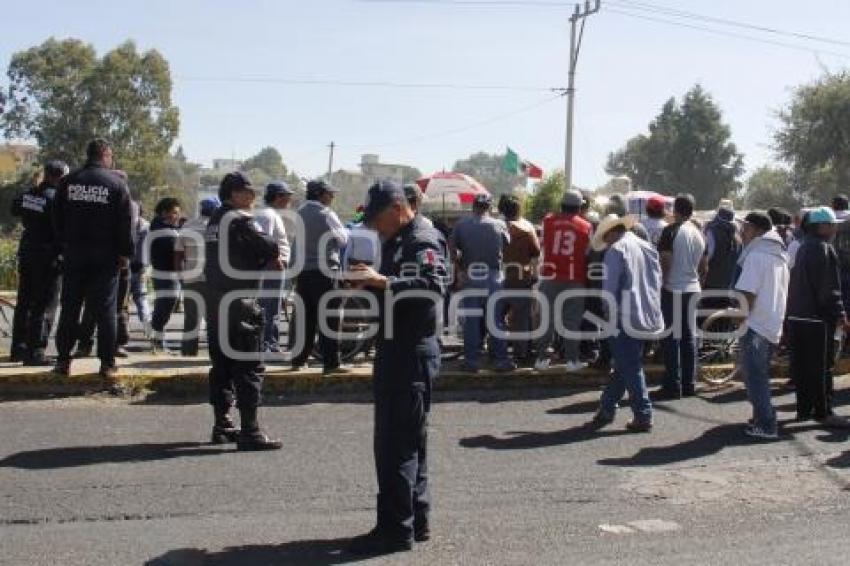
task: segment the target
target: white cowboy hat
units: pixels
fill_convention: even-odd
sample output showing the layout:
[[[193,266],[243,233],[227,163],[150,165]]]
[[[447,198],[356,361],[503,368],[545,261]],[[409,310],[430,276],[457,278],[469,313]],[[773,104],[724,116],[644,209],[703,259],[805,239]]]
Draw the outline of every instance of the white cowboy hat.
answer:
[[[619,216],[615,214],[609,214],[601,220],[593,235],[590,244],[593,250],[599,252],[604,250],[608,247],[604,240],[604,236],[613,228],[620,225],[624,226],[626,230],[631,230],[637,222],[637,218],[633,215]]]

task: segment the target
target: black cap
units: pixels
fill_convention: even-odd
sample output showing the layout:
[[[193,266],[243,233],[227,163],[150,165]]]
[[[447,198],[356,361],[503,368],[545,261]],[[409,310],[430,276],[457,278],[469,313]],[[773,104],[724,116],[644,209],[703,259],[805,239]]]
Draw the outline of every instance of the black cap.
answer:
[[[285,181],[272,181],[266,185],[265,191],[265,195],[268,197],[280,195],[290,195],[294,194],[294,192]]]
[[[239,171],[228,173],[222,179],[219,190],[219,196],[222,201],[228,200],[234,191],[253,188],[250,179],[243,173]]]
[[[308,182],[306,188],[306,193],[308,200],[315,200],[322,194],[325,192],[339,192],[339,189],[320,179],[316,179]]]
[[[750,224],[765,232],[769,231],[773,228],[773,224],[767,214],[759,212],[751,212],[746,215],[744,222]]]
[[[367,194],[364,212],[364,222],[369,223],[382,211],[395,202],[402,201],[406,202],[407,200],[405,192],[401,185],[391,180],[382,180],[373,184],[370,188]]]
[[[473,202],[473,206],[478,207],[490,207],[492,204],[492,199],[491,195],[484,193],[479,193],[474,196]]]

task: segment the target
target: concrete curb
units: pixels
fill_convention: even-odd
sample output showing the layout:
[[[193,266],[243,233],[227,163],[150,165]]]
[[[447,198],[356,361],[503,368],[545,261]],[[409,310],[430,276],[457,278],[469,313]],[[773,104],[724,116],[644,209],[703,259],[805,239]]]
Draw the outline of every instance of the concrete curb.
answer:
[[[566,373],[556,366],[540,373],[531,369],[521,369],[508,373],[487,371],[471,374],[448,368],[442,372],[436,386],[438,390],[450,391],[467,390],[553,388],[592,388],[604,386],[609,379],[607,373],[589,369],[573,374]],[[266,373],[264,391],[271,395],[313,395],[366,392],[371,388],[371,365],[361,365],[347,374],[325,377],[316,369],[295,372],[273,366]],[[59,379],[48,371],[26,372],[6,367],[0,374],[0,397],[7,398],[86,395],[104,390],[104,383],[96,373],[87,373]],[[123,369],[119,372],[119,381],[131,395],[155,395],[159,397],[182,397],[204,395],[206,391],[208,367],[200,367],[187,370],[167,370]],[[731,364],[703,366],[700,371],[700,379],[707,381],[723,377],[732,370]],[[645,368],[649,383],[658,383],[663,375],[663,366],[650,365]],[[774,380],[788,379],[788,364],[781,363],[774,366]],[[837,365],[836,374],[850,373],[850,359],[842,359]]]

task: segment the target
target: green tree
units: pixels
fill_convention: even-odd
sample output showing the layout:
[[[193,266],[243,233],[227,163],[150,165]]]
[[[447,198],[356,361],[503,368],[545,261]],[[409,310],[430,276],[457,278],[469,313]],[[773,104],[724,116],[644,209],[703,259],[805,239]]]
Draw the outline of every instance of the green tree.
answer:
[[[627,141],[624,147],[610,154],[606,166],[606,171],[612,175],[626,175],[633,180],[635,187],[666,192],[688,192],[694,194],[699,208],[714,208],[721,198],[725,198],[737,192],[741,186],[738,180],[743,171],[743,158],[731,140],[731,130],[722,120],[721,111],[712,98],[700,85],[695,85],[684,97],[680,103],[673,97],[665,103],[660,113],[649,125],[649,135],[641,134]]]
[[[565,178],[562,171],[556,171],[536,185],[534,193],[528,197],[524,203],[527,217],[532,223],[539,223],[545,215],[551,212],[555,212],[559,210],[564,191]]]
[[[283,180],[297,192],[303,189],[303,184],[299,176],[295,173],[290,171],[284,163],[282,156],[278,150],[272,147],[267,147],[262,149],[255,155],[244,161],[242,165],[241,170],[247,174],[255,186],[263,186],[273,180]]]
[[[813,203],[828,202],[836,192],[847,192],[850,182],[850,71],[837,74],[828,74],[812,83],[797,88],[788,107],[779,113],[781,125],[774,137],[775,148],[779,156],[790,165],[800,179],[801,185],[806,188],[806,200]]]
[[[249,171],[257,169],[261,170],[266,173],[269,177],[282,178],[288,174],[287,169],[283,162],[282,156],[278,150],[272,147],[267,147],[260,150],[260,152],[244,161],[242,167],[243,171]]]
[[[747,181],[744,197],[745,206],[750,209],[766,209],[772,207],[780,207],[792,211],[798,210],[802,205],[801,195],[796,192],[792,174],[784,168],[764,166],[753,172]]]
[[[193,214],[197,207],[198,190],[200,183],[200,165],[189,161],[182,146],[178,146],[177,150],[165,160],[165,179],[164,186],[146,192],[142,199],[144,209],[152,212],[157,200],[166,196],[178,198],[183,206],[184,212],[189,215]]]
[[[491,154],[484,152],[478,152],[465,159],[457,160],[451,171],[469,175],[483,184],[496,198],[503,194],[511,194],[517,186],[525,186],[525,177],[511,174],[503,170],[504,154]]]
[[[0,124],[7,137],[33,138],[38,143],[42,158],[57,157],[78,165],[83,161],[86,143],[94,137],[105,137],[112,143],[117,166],[127,172],[132,186],[141,192],[164,183],[168,152],[179,130],[179,113],[171,99],[172,82],[167,61],[155,49],[140,54],[131,40],[98,58],[93,46],[76,39],[57,40],[52,38],[40,45],[14,54],[8,69],[9,82],[5,110],[0,118]]]

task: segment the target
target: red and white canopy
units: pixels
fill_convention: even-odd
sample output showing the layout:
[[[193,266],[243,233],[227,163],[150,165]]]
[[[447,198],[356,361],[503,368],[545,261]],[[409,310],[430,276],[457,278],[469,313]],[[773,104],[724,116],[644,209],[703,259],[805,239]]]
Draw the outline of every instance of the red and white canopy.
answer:
[[[477,194],[482,194],[490,195],[489,191],[479,182],[473,178],[465,174],[450,172],[439,172],[415,181],[424,193],[424,201],[431,208],[438,209],[442,207],[449,209],[457,209],[471,204]]]

